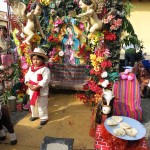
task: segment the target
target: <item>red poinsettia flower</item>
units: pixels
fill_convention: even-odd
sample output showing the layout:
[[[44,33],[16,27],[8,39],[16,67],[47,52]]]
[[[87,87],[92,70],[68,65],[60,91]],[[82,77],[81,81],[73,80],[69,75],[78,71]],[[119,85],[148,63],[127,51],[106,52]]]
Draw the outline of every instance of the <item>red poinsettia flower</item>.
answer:
[[[96,93],[97,94],[102,94],[102,88],[100,87],[99,86],[95,81],[89,81],[88,83],[90,90]]]
[[[112,40],[110,41],[115,40],[116,40],[116,34],[115,33],[105,32],[104,35],[104,39],[107,40]]]
[[[108,68],[112,66],[112,62],[109,60],[105,60],[101,63],[101,67],[106,68]]]
[[[84,102],[82,103],[87,103],[89,99],[86,94],[76,94],[76,97],[80,99],[82,101]]]
[[[57,42],[55,43],[59,42],[59,38],[53,37],[55,36],[50,35],[47,40],[49,41],[47,42]]]
[[[83,85],[83,90],[89,90],[89,88],[88,84],[84,84],[86,85]]]

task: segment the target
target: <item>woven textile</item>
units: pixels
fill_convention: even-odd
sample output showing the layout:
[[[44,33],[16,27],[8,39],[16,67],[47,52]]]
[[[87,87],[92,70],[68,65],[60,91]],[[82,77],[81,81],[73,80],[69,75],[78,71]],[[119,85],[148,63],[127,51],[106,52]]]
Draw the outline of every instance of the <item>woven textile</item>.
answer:
[[[76,65],[64,64],[60,64],[56,63],[54,64],[50,64],[49,66],[51,73],[51,84],[56,83],[58,83],[63,86],[64,84],[67,85],[71,85],[73,86],[75,84],[82,84],[86,82],[88,78],[88,76],[85,71],[86,67],[85,65]]]
[[[123,116],[125,116],[133,118],[140,121],[142,120],[142,113],[141,102],[140,93],[139,84],[138,80],[137,80],[135,75],[134,74],[134,79],[132,80],[125,79],[121,79],[118,81],[114,83],[113,90],[115,98],[114,103],[114,107],[113,111],[114,115]],[[121,72],[120,75],[122,74]]]

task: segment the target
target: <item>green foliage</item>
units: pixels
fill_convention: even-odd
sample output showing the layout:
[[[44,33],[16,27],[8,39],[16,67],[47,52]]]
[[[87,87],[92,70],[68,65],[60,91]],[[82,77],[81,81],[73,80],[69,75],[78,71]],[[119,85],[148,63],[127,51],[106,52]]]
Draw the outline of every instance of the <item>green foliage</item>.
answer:
[[[128,1],[128,2],[125,3],[123,8],[124,10],[124,12],[125,16],[130,17],[131,12],[132,8],[134,8],[132,4]]]
[[[126,36],[125,36],[122,41],[122,44],[125,43],[125,45],[130,45],[130,43],[134,45],[140,46],[140,40],[139,42],[138,38],[136,34],[130,34]]]
[[[29,4],[30,0],[20,0],[27,5]],[[31,1],[34,2],[34,1],[35,0]]]
[[[5,69],[0,71],[2,74],[3,72],[4,77],[3,75],[3,80],[13,80],[14,82],[15,83],[19,81],[21,75],[21,71],[19,65],[20,64],[10,64],[12,65],[5,68]]]
[[[125,17],[123,19],[122,31],[123,33],[123,31],[128,33],[129,34],[133,35],[134,33],[135,32],[133,27],[130,21]]]
[[[141,43],[139,39],[138,38],[138,37],[135,33],[134,29],[131,23],[127,18],[128,17],[130,17],[131,12],[132,8],[134,8],[132,4],[130,2],[126,2],[124,5],[123,9],[124,13],[123,21],[122,30],[121,32],[125,32],[129,35],[127,35],[121,40],[122,46],[125,42],[125,45],[129,45],[130,43],[139,47],[140,47],[140,43]]]
[[[112,73],[108,73],[108,74],[109,81],[116,82],[114,81],[118,80],[119,76],[119,73],[117,72],[110,72]]]

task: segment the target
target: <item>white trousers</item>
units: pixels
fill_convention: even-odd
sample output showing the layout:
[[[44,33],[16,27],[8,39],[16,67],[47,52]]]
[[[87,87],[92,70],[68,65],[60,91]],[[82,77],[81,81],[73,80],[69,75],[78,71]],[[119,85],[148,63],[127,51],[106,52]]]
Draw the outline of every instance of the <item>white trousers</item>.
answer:
[[[43,120],[48,120],[48,96],[40,96],[36,102],[35,106],[32,105],[30,106],[31,108],[32,117],[39,117],[41,121],[42,120],[45,121]]]

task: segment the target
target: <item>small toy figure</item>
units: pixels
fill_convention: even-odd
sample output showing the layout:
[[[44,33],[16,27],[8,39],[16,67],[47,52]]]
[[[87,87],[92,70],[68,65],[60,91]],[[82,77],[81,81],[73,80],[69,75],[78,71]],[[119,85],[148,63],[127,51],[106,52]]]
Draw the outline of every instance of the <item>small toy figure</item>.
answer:
[[[79,14],[77,17],[82,17],[80,18],[85,17],[89,17],[89,22],[87,21],[89,24],[88,28],[86,29],[89,30],[90,33],[93,33],[98,30],[101,30],[102,26],[102,21],[99,19],[97,14],[95,10],[96,5],[94,5],[95,3],[93,1],[89,0],[80,0],[79,3],[79,7],[82,8],[82,9],[84,13]]]
[[[11,142],[11,145],[15,145],[17,143],[17,139],[14,131],[13,125],[11,121],[9,111],[6,105],[1,105],[0,103],[0,141],[4,141],[6,138],[6,134],[3,128],[4,125],[7,129],[8,130]]]

